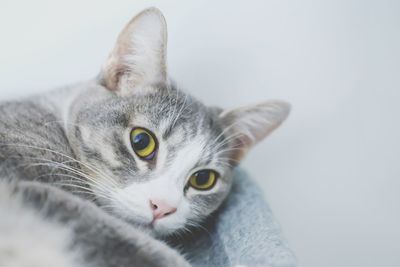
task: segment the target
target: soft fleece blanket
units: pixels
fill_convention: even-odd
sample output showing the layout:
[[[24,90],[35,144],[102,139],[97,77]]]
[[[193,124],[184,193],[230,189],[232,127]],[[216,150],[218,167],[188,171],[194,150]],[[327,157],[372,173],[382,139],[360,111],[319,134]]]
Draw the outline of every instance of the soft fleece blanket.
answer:
[[[298,266],[294,255],[282,234],[281,230],[264,198],[263,194],[255,182],[251,180],[245,172],[239,170],[235,172],[234,183],[231,194],[220,209],[206,222],[205,229],[200,229],[182,238],[168,241],[172,244],[175,244],[183,252],[194,266],[205,266],[210,267],[219,266],[279,267],[291,267]]]

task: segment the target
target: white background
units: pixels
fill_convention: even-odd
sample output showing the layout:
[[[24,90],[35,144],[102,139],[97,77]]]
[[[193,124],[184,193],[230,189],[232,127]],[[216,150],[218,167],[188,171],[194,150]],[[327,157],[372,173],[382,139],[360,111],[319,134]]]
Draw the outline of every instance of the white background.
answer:
[[[221,0],[217,1],[50,1],[40,0],[30,1],[0,0],[0,99],[22,96],[92,77],[96,74],[111,48],[118,33],[129,19],[143,8],[154,5],[164,11],[169,27],[169,61],[170,73],[183,87],[208,103],[228,107],[275,98],[285,99],[293,104],[292,114],[286,124],[251,152],[243,165],[261,184],[271,205],[302,265],[311,267],[400,266],[400,124],[400,2],[387,0],[293,1],[284,0],[244,1]]]

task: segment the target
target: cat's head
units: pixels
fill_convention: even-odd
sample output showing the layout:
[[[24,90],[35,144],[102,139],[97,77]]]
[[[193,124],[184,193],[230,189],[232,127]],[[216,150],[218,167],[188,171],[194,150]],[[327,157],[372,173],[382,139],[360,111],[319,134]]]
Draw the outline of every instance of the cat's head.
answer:
[[[166,235],[188,226],[195,225],[218,208],[229,192],[232,181],[231,173],[234,168],[252,146],[261,140],[281,124],[289,112],[289,105],[280,101],[273,101],[227,110],[206,106],[191,96],[178,89],[168,79],[166,68],[166,52],[167,40],[166,23],[161,13],[155,9],[148,9],[136,16],[125,28],[120,35],[114,49],[105,64],[98,80],[90,85],[89,89],[79,97],[71,110],[68,135],[85,172],[92,190],[101,206],[115,215],[160,235]]]

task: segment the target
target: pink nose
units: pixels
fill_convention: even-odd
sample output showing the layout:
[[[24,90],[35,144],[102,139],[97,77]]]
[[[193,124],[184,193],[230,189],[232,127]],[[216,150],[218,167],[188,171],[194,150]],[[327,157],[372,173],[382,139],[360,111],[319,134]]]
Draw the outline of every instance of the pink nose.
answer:
[[[164,217],[174,213],[177,209],[167,204],[165,201],[159,200],[153,199],[155,200],[150,200],[150,205],[153,211],[153,214],[154,220],[160,219]]]

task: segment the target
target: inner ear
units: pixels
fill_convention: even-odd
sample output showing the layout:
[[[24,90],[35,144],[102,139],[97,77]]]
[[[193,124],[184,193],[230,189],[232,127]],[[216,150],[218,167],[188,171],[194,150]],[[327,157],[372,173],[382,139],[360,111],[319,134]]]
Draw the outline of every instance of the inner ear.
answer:
[[[219,116],[226,128],[226,130],[230,135],[234,137],[232,141],[234,148],[232,158],[236,163],[242,159],[249,150],[249,149],[269,135],[273,131],[286,119],[290,111],[290,104],[282,101],[268,101],[260,104],[246,106],[222,112]]]
[[[151,8],[143,11],[132,19],[125,27],[118,38],[114,48],[110,54],[102,69],[101,78],[101,82],[107,89],[121,93],[128,93],[139,87],[144,87],[147,85],[165,83],[167,79],[166,66],[167,26],[164,18],[161,12],[155,8]]]

